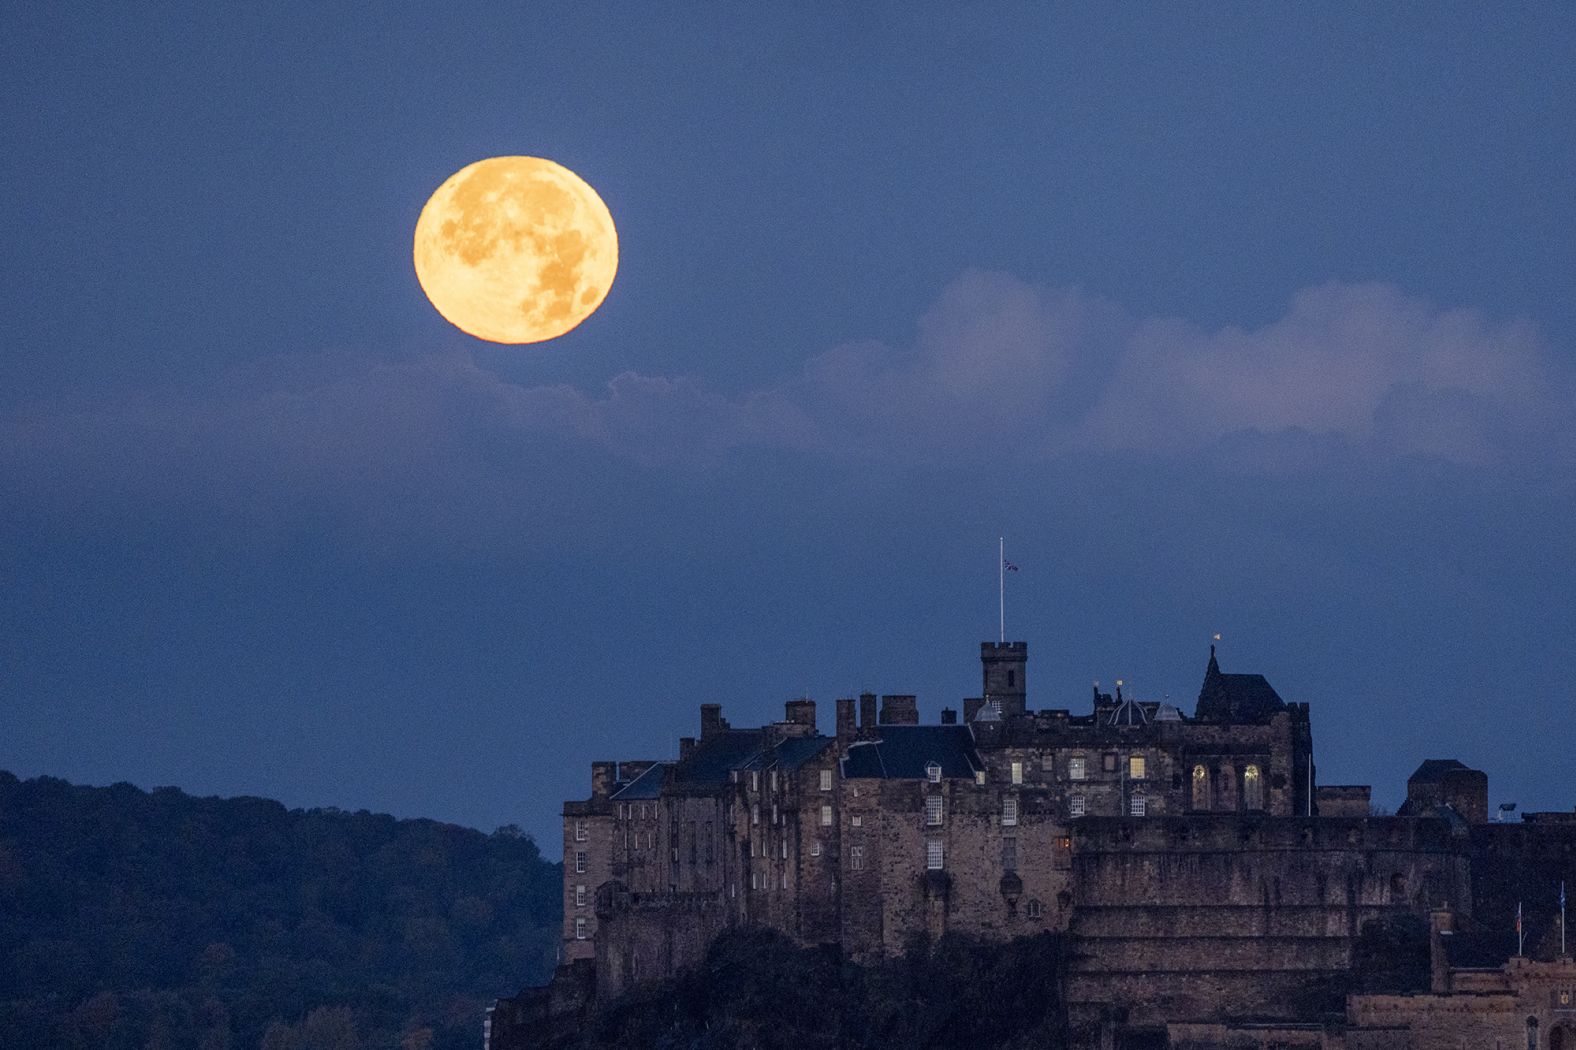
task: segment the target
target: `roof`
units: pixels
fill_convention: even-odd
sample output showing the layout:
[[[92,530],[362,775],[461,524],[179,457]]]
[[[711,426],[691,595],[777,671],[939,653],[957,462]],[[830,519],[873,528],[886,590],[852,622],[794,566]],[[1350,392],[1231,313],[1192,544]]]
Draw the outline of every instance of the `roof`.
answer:
[[[821,753],[834,742],[832,738],[823,736],[786,737],[773,748],[758,751],[736,768],[743,770],[758,770],[779,769],[787,771],[794,771]]]
[[[1206,721],[1242,724],[1262,724],[1287,707],[1285,703],[1261,674],[1227,674],[1220,672],[1213,645],[1210,658],[1196,708],[1196,718]]]
[[[1149,720],[1143,708],[1134,700],[1127,698],[1112,710],[1106,721],[1109,726],[1126,728],[1131,727],[1139,727],[1147,724]]]
[[[852,778],[923,779],[927,777],[926,766],[933,762],[940,764],[942,777],[972,779],[977,771],[984,768],[976,749],[972,731],[966,726],[947,725],[929,726],[887,725],[879,727],[879,736],[876,740],[857,742],[850,747],[842,766],[843,776]]]
[[[733,770],[740,768],[761,750],[764,742],[764,734],[760,729],[740,730],[728,729],[702,739],[688,757],[674,765],[673,783],[677,786],[702,787],[716,787],[727,783]]]
[[[1183,716],[1177,707],[1165,701],[1159,705],[1153,717],[1154,722],[1179,722],[1183,720]]]
[[[634,779],[612,795],[613,800],[631,800],[654,799],[660,796],[664,780],[664,772],[669,764],[664,762],[656,762]]]
[[[1459,771],[1472,771],[1460,761],[1453,759],[1430,759],[1423,762],[1409,778],[1408,783],[1435,783],[1443,781],[1448,774]]]

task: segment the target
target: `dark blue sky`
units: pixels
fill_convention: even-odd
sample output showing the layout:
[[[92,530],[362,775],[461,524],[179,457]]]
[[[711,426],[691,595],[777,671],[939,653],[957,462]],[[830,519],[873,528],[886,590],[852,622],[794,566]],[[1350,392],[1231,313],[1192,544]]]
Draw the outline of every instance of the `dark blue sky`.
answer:
[[[977,642],[995,636],[997,535],[1023,570],[1010,580],[1009,634],[1031,642],[1031,705],[1084,707],[1094,677],[1192,702],[1214,630],[1228,670],[1255,670],[1313,709],[1322,780],[1369,783],[1392,806],[1418,760],[1452,755],[1489,771],[1493,798],[1568,809],[1567,742],[1576,701],[1576,91],[1576,13],[1567,5],[1288,6],[800,5],[778,11],[649,5],[160,5],[11,5],[0,19],[0,278],[0,767],[100,783],[122,780],[526,828],[554,845],[558,801],[585,793],[591,759],[668,755],[711,700],[739,724],[779,716],[783,699],[858,691],[918,692],[926,717],[978,690]],[[552,157],[598,187],[621,230],[620,276],[601,311],[565,339],[526,348],[484,345],[446,326],[414,282],[409,237],[426,195],[463,164],[509,152]]]

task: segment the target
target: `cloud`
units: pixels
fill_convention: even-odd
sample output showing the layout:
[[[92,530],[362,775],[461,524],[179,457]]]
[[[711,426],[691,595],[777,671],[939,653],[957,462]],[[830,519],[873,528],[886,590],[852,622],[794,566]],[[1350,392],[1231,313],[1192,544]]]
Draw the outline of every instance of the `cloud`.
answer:
[[[815,354],[793,376],[741,396],[724,396],[697,379],[622,373],[593,395],[567,385],[522,385],[505,381],[460,352],[391,359],[332,353],[286,355],[237,369],[211,388],[150,390],[126,396],[31,405],[0,422],[0,494],[16,512],[89,519],[98,514],[208,515],[251,530],[310,526],[326,517],[381,535],[456,534],[491,542],[548,520],[572,530],[589,500],[617,501],[641,471],[704,472],[760,449],[838,468],[960,468],[1120,455],[1165,461],[1203,456],[1240,471],[1295,474],[1356,456],[1372,463],[1409,456],[1471,466],[1536,470],[1571,460],[1571,438],[1559,424],[1574,389],[1569,369],[1526,321],[1494,321],[1473,310],[1439,309],[1388,286],[1328,284],[1298,294],[1284,317],[1257,329],[1208,329],[1176,319],[1133,317],[1114,302],[1076,289],[1043,288],[1003,274],[967,273],[951,283],[919,321],[912,344],[850,343]]]

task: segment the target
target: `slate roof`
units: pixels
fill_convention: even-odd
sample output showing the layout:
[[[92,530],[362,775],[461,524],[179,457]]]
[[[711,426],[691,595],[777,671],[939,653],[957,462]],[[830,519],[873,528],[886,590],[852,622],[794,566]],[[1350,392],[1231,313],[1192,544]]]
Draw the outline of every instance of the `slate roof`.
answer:
[[[743,770],[766,770],[775,768],[790,771],[797,769],[833,744],[833,738],[822,736],[787,737],[772,748],[759,751],[736,768]]]
[[[1241,724],[1263,724],[1278,712],[1285,710],[1286,704],[1261,674],[1225,674],[1220,671],[1213,647],[1196,708],[1196,718],[1204,721]]]
[[[730,781],[732,771],[740,768],[762,750],[765,736],[760,729],[736,730],[729,729],[715,734],[697,743],[695,750],[686,758],[674,765],[673,784],[678,787],[719,787]]]
[[[1449,773],[1460,771],[1470,771],[1468,767],[1456,759],[1430,759],[1423,762],[1409,778],[1408,783],[1437,783],[1443,781]]]
[[[612,800],[635,800],[654,799],[660,796],[664,780],[664,772],[669,764],[664,762],[656,762],[623,788],[612,795]]]
[[[927,777],[926,766],[933,761],[940,765],[943,778],[973,778],[976,771],[984,768],[975,746],[972,731],[966,726],[946,725],[930,726],[886,725],[879,728],[880,736],[877,740],[852,744],[842,766],[843,776],[852,778],[923,779]]]

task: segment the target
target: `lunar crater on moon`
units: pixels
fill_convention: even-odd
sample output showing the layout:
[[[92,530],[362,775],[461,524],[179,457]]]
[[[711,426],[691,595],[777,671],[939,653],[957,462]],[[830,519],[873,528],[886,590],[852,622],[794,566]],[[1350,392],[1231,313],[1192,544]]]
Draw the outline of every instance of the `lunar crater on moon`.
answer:
[[[619,258],[616,231],[606,206],[591,187],[569,170],[539,157],[502,157],[476,162],[450,177],[430,198],[417,223],[414,251],[418,278],[429,299],[446,319],[471,335],[501,343],[527,343],[553,338],[574,328],[600,305],[611,286]]]

